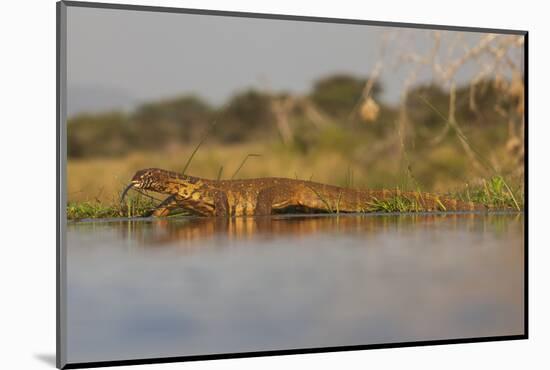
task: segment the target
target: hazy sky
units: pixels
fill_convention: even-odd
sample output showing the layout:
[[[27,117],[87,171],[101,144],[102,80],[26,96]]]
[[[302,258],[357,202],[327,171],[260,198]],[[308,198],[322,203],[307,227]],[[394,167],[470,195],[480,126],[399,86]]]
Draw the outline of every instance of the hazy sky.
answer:
[[[304,93],[310,90],[314,81],[333,73],[345,73],[365,77],[370,73],[381,55],[383,36],[389,37],[388,49],[411,48],[424,53],[433,46],[431,31],[421,30],[397,31],[391,28],[367,26],[182,14],[68,7],[68,107],[69,115],[82,111],[93,111],[117,108],[129,108],[140,102],[160,99],[188,93],[197,94],[213,104],[220,104],[233,94],[248,87]],[[402,85],[408,73],[406,68],[386,68],[381,77],[385,90],[383,98],[391,103],[398,100]],[[463,80],[470,78],[477,66],[466,66],[458,77]],[[473,44],[481,35],[474,33],[463,33],[465,44]],[[420,73],[420,80],[427,80],[431,74],[428,68]],[[450,37],[456,32],[447,32]]]

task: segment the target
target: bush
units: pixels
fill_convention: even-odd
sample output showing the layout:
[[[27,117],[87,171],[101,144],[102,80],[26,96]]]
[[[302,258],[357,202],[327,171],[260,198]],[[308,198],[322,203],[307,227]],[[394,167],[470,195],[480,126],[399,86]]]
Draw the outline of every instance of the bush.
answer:
[[[254,90],[247,90],[232,97],[228,103],[226,108],[221,112],[219,121],[214,131],[215,136],[226,142],[235,142],[242,141],[256,134],[263,133],[273,128],[274,120],[270,105],[270,96]]]
[[[352,76],[344,75],[334,75],[320,80],[315,83],[311,97],[312,101],[322,110],[335,117],[347,117],[352,111],[361,98],[366,79],[359,79]],[[376,99],[381,91],[381,87],[377,82],[374,86],[371,96]]]
[[[95,156],[118,156],[126,153],[131,149],[131,145],[135,140],[135,134],[132,130],[127,115],[117,112],[111,112],[97,115],[85,114],[77,116],[69,120],[67,126],[67,133],[68,157],[77,158]]]
[[[196,97],[190,96],[184,96],[174,99],[141,105],[132,116],[132,121],[136,131],[139,132],[136,145],[142,148],[151,149],[155,149],[170,142],[190,142],[196,140],[201,134],[213,118],[212,110],[208,105]]]

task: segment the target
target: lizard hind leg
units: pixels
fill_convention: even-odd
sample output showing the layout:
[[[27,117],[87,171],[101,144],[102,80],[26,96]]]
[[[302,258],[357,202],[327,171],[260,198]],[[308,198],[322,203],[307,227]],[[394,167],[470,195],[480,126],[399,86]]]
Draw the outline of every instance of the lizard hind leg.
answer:
[[[254,211],[254,216],[262,216],[271,215],[272,211],[272,204],[274,199],[274,195],[273,188],[268,188],[260,191],[258,194]]]
[[[274,186],[261,190],[258,194],[254,211],[254,216],[264,216],[273,214],[273,211],[277,209],[283,209],[294,206],[300,206],[297,201],[295,201],[294,191],[289,187],[285,185],[277,185],[279,186]]]

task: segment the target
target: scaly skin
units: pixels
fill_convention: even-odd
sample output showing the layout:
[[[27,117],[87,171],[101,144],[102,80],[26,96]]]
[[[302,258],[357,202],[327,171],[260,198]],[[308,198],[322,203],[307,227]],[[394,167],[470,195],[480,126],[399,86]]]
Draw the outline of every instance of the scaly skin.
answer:
[[[123,195],[132,187],[170,195],[153,214],[157,216],[167,215],[170,209],[180,207],[202,216],[254,216],[269,215],[277,211],[291,207],[301,212],[368,212],[373,210],[375,202],[391,199],[396,196],[408,199],[416,204],[418,211],[463,211],[486,210],[484,206],[470,202],[464,202],[427,193],[415,192],[402,192],[398,190],[362,190],[346,188],[307,181],[285,178],[262,178],[239,180],[209,180],[180,174],[160,169],[151,168],[137,171]]]

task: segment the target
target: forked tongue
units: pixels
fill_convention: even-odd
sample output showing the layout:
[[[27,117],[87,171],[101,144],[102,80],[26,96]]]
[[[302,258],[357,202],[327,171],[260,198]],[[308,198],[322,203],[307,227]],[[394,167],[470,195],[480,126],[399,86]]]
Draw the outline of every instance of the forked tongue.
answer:
[[[120,205],[122,206],[126,195],[131,188],[133,188],[134,184],[135,183],[130,183],[125,189],[122,194],[121,197],[120,201]]]

